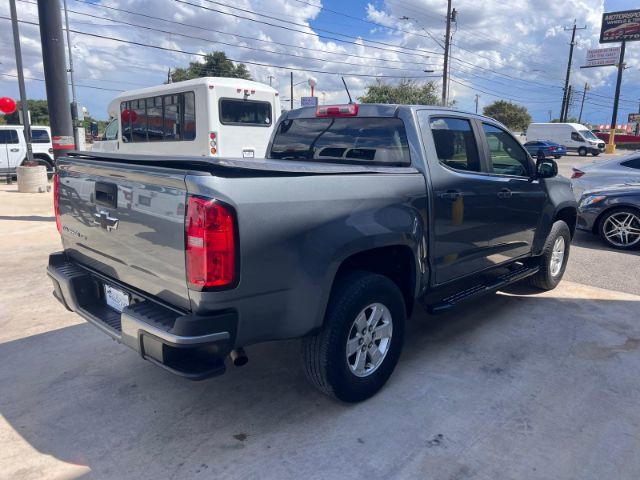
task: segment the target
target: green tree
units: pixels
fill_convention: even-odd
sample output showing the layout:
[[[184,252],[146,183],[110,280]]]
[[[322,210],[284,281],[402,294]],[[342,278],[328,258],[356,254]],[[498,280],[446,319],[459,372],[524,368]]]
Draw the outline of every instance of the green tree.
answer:
[[[362,103],[400,104],[419,105],[437,105],[439,102],[436,83],[432,82],[428,82],[421,84],[413,80],[402,80],[396,85],[387,84],[378,78],[375,83],[366,87],[366,93],[357,99]]]
[[[187,68],[176,68],[171,74],[171,81],[175,82],[210,76],[237,78],[252,80],[251,76],[245,65],[240,63],[235,65],[233,61],[228,59],[225,53],[221,51],[217,51],[207,54],[204,58],[204,62],[191,62]]]
[[[499,100],[483,108],[484,115],[491,117],[499,121],[512,130],[525,130],[532,121],[532,118],[526,107],[518,105],[508,101]]]
[[[31,125],[49,125],[49,117],[47,100],[27,100],[27,104],[31,115]],[[20,103],[18,100],[16,111],[11,114],[5,115],[5,120],[8,125],[20,125],[19,117]]]

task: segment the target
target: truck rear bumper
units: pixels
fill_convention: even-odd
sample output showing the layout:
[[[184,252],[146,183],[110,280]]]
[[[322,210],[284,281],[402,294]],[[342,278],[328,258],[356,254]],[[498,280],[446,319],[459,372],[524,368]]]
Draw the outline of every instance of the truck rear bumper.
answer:
[[[108,335],[136,351],[145,359],[173,373],[190,379],[197,380],[221,374],[225,372],[225,360],[232,348],[237,328],[237,314],[233,311],[225,311],[205,316],[190,315],[142,294],[82,266],[67,257],[64,251],[50,254],[47,272],[52,281],[54,289],[53,294],[67,309],[76,313]],[[110,285],[127,293],[131,300],[130,305],[125,307],[121,313],[105,304],[104,285]]]

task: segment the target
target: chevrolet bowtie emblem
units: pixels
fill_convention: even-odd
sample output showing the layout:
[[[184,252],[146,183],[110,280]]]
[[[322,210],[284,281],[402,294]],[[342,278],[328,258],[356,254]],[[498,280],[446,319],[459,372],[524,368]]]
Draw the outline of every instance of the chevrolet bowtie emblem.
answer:
[[[106,211],[101,211],[94,214],[95,219],[94,220],[94,224],[98,225],[102,228],[108,231],[117,230],[119,220],[108,215],[110,214]]]

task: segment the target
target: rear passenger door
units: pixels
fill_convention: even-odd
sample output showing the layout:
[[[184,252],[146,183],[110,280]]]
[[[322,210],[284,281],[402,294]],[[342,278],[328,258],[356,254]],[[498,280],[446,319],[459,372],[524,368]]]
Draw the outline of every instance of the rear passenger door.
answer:
[[[436,283],[440,284],[478,272],[491,266],[489,241],[492,237],[495,220],[495,194],[492,182],[487,182],[486,159],[478,141],[481,134],[475,121],[463,116],[431,114],[429,110],[419,110],[417,114],[425,145],[428,170],[427,181],[431,183],[431,208],[430,239],[431,257]]]
[[[531,251],[534,236],[546,199],[546,192],[538,179],[533,178],[535,165],[519,141],[501,127],[487,122],[482,122],[481,127],[485,154],[489,170],[485,178],[485,189],[489,189],[488,204],[492,210],[488,260],[495,264],[506,262],[527,254]]]

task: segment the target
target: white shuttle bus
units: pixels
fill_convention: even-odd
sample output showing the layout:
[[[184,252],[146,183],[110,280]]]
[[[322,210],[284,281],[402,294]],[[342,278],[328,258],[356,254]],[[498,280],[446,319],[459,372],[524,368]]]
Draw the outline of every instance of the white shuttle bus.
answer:
[[[265,84],[236,78],[203,77],[191,80],[125,92],[116,97],[109,105],[109,115],[114,118],[108,125],[102,140],[94,143],[93,151],[164,155],[192,155],[218,157],[253,158],[264,157],[271,134],[280,112],[280,102],[277,90]]]

